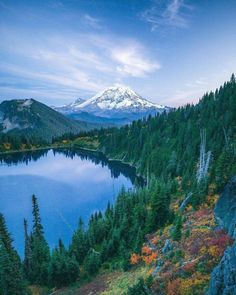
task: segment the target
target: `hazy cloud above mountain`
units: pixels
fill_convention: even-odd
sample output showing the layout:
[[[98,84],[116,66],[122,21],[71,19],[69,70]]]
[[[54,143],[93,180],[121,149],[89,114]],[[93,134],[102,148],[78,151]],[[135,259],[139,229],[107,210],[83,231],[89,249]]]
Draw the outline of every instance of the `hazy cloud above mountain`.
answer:
[[[116,83],[128,85],[143,96],[159,103],[171,105],[179,105],[189,101],[196,101],[200,95],[223,81],[229,76],[235,67],[236,61],[234,55],[236,43],[232,37],[233,33],[230,29],[236,22],[231,9],[236,7],[235,2],[230,0],[224,5],[219,1],[215,1],[214,6],[204,1],[170,0],[111,1],[99,0],[95,2],[91,0],[69,1],[47,1],[37,2],[26,0],[22,1],[0,0],[0,35],[1,39],[0,48],[0,94],[2,99],[34,97],[50,104],[59,104],[73,100],[78,97],[87,98],[99,91]],[[215,16],[221,12],[221,27],[216,23]],[[224,33],[225,48],[219,43],[219,37]],[[219,62],[219,57],[225,55],[224,61]]]

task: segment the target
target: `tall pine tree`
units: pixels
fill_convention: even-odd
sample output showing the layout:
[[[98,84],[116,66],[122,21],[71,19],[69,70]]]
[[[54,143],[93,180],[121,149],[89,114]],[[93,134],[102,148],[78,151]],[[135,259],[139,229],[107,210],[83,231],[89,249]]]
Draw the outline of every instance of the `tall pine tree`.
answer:
[[[6,225],[5,220],[2,214],[0,214],[0,295],[24,295],[29,294],[29,290],[27,289],[23,274],[22,267],[20,259],[12,245],[12,238],[11,238]]]
[[[48,278],[48,268],[50,259],[50,255],[49,248],[44,236],[43,226],[42,226],[37,198],[33,194],[32,198],[33,212],[33,229],[31,237],[31,252],[30,263],[31,267],[30,272],[28,276],[31,282],[41,284],[47,284]]]

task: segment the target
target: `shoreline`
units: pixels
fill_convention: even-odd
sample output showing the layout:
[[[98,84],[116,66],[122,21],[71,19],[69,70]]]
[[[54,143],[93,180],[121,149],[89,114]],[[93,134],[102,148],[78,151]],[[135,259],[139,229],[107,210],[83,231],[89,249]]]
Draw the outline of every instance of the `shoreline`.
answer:
[[[101,155],[105,157],[107,161],[112,162],[117,162],[123,165],[129,166],[131,168],[135,169],[135,171],[137,171],[137,167],[135,165],[128,162],[126,162],[120,159],[111,158],[109,157],[103,152],[101,150],[83,147],[77,147],[72,145],[68,145],[56,146],[50,145],[52,146],[48,146],[42,147],[29,149],[19,150],[14,150],[10,151],[0,152],[0,156],[8,155],[13,154],[21,153],[38,151],[42,150],[59,149],[72,149],[79,150],[92,153],[95,154]],[[138,173],[135,173],[137,177],[139,177],[143,178],[144,181],[146,181],[146,178],[142,175]]]

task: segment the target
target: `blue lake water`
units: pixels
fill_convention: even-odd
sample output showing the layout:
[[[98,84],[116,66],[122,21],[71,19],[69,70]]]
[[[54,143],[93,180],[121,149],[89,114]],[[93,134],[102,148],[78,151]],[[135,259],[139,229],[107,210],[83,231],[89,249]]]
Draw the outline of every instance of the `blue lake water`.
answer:
[[[2,157],[0,165],[0,212],[4,214],[10,232],[14,240],[14,244],[20,255],[22,255],[24,246],[23,219],[27,218],[30,228],[32,224],[32,211],[31,198],[33,193],[37,196],[40,208],[41,216],[46,238],[51,248],[56,246],[59,238],[61,238],[67,246],[77,225],[80,215],[86,223],[90,215],[99,210],[104,211],[109,201],[113,203],[123,185],[127,189],[132,188],[136,178],[134,170],[126,166],[116,163],[109,162],[103,158],[91,154],[87,155],[81,152],[66,151],[68,152],[48,150],[50,151],[40,151],[32,153],[19,153]]]

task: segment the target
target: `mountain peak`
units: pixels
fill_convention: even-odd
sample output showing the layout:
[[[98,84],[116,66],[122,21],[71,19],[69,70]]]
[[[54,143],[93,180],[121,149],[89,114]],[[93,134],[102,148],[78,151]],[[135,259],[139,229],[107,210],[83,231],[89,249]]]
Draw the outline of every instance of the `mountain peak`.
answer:
[[[162,113],[164,111],[169,111],[170,108],[154,103],[144,98],[140,95],[127,86],[120,85],[116,85],[107,88],[86,101],[76,101],[66,106],[60,107],[55,109],[65,114],[69,115],[82,112],[86,112],[98,116],[112,118],[129,118],[130,121],[140,118],[150,114]]]
[[[151,102],[143,98],[138,94],[130,88],[126,86],[119,85],[117,86],[112,86],[97,94],[90,99],[79,105],[78,106],[79,109],[88,108],[97,108],[101,110],[121,110],[131,112],[137,112],[144,111],[151,108],[156,109],[164,109],[165,107]]]

